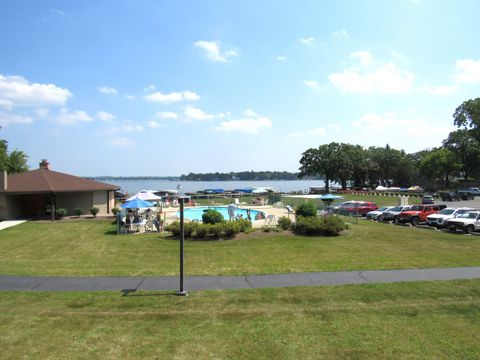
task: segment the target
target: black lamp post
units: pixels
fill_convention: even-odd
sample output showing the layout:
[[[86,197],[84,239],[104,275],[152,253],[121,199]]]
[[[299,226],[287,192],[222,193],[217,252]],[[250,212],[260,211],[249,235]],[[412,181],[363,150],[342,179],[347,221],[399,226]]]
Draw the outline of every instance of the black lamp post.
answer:
[[[180,272],[179,285],[179,289],[176,294],[178,296],[187,296],[188,294],[184,289],[184,241],[185,237],[184,232],[184,206],[185,202],[189,201],[190,197],[188,196],[180,196],[178,199],[180,207],[180,237],[181,235],[180,242]]]

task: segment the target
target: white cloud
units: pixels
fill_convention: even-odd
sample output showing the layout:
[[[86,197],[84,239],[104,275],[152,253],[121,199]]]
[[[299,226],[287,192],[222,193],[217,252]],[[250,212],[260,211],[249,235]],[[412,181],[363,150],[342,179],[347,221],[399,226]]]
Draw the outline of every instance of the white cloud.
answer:
[[[14,105],[13,101],[5,99],[1,99],[0,97],[0,108],[3,108],[5,110],[12,110]]]
[[[205,53],[206,57],[213,61],[220,62],[229,62],[229,59],[239,55],[238,49],[230,49],[226,51],[222,52],[220,48],[220,43],[216,41],[205,41],[200,41],[194,42],[194,46],[200,49]]]
[[[309,37],[302,37],[298,39],[299,42],[304,45],[313,45],[315,42],[315,38],[311,36]]]
[[[410,112],[399,114],[390,112],[381,114],[371,113],[364,114],[357,120],[352,122],[353,128],[352,134],[348,137],[347,142],[358,143],[364,146],[383,146],[387,143],[393,147],[411,152],[425,148],[438,146],[448,135],[454,129],[453,125],[443,125],[437,121],[431,121]]]
[[[114,137],[116,138],[111,138],[108,142],[110,145],[115,146],[129,146],[133,145],[133,142],[129,139],[126,137]]]
[[[360,129],[365,130],[377,131],[378,130],[393,126],[395,122],[392,116],[384,115],[380,115],[372,113],[368,113],[364,115],[359,119],[353,122],[353,126]]]
[[[69,90],[50,84],[32,83],[20,76],[5,76],[0,74],[0,107],[9,110],[16,106],[41,106],[64,105],[68,98],[72,95]]]
[[[408,92],[412,87],[415,78],[415,74],[409,71],[401,69],[393,63],[374,62],[373,57],[367,51],[351,53],[350,58],[360,59],[360,66],[356,66],[348,68],[338,73],[334,73],[329,76],[330,82],[335,85],[338,89],[344,93],[361,93],[365,94],[374,93],[384,93],[391,94]]]
[[[260,116],[250,109],[246,109],[245,114],[247,117],[242,119],[230,120],[221,122],[217,127],[214,127],[215,130],[222,132],[242,132],[252,134],[258,134],[262,131],[268,128],[272,128],[272,122],[269,118]]]
[[[194,92],[188,91],[184,91],[182,92],[173,92],[168,94],[164,94],[160,92],[156,92],[145,96],[145,100],[152,102],[169,103],[183,101],[191,100],[192,101],[200,99],[200,96]]]
[[[332,37],[337,38],[349,38],[350,36],[346,30],[345,29],[341,29],[343,30],[333,32],[332,35]]]
[[[320,90],[321,88],[317,81],[313,80],[304,80],[303,82],[305,86],[311,89],[316,90]]]
[[[325,136],[326,132],[326,128],[312,128],[314,129],[310,129],[303,131],[293,132],[287,135],[291,138],[296,138],[315,137],[321,137]]]
[[[100,93],[108,95],[112,95],[116,96],[118,93],[117,89],[116,89],[112,87],[105,86],[101,86],[96,89],[100,92]]]
[[[178,114],[174,112],[158,112],[155,114],[155,118],[162,119],[178,119]]]
[[[50,113],[50,110],[46,108],[39,108],[35,110],[35,114],[36,113],[38,117],[42,118],[46,118]]]
[[[105,122],[110,122],[114,120],[115,118],[115,116],[114,115],[104,111],[98,111],[96,115],[97,119],[98,119]]]
[[[56,117],[57,122],[67,125],[72,125],[83,122],[90,122],[95,120],[84,111],[78,111],[80,110],[72,111],[67,110],[69,109],[64,108],[60,110],[60,114]]]
[[[141,125],[127,123],[120,126],[119,129],[123,132],[141,132],[145,130],[145,128]]]
[[[152,128],[157,128],[162,126],[163,125],[158,122],[153,120],[151,120],[147,122],[147,127]]]
[[[144,88],[144,92],[150,92],[156,90],[156,89],[155,85],[151,84],[149,85]]]
[[[256,117],[260,116],[256,113],[256,112],[249,108],[244,111],[244,115],[249,118]]]
[[[453,78],[456,83],[461,84],[471,84],[480,83],[480,60],[465,59],[461,60],[457,60],[455,65],[457,73]]]
[[[279,61],[286,61],[287,59],[287,57],[285,56],[278,56],[275,58]]]
[[[128,95],[123,96],[128,100],[136,100],[136,97],[132,95],[126,94]]]
[[[373,60],[373,57],[369,51],[358,51],[350,53],[349,57],[353,59],[358,59],[361,65],[363,66],[367,66],[371,64]]]
[[[202,110],[194,107],[189,106],[185,109],[184,113],[185,117],[186,120],[199,121],[206,121],[215,119],[218,116],[216,115],[206,113]]]
[[[31,117],[19,115],[2,111],[0,111],[0,126],[5,127],[6,127],[13,124],[29,124],[33,122],[33,120]]]

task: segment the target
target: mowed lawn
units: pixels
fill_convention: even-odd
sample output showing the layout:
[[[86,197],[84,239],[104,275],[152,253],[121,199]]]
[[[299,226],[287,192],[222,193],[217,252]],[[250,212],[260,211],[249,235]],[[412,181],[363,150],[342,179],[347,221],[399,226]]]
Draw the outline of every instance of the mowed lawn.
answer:
[[[375,223],[363,220],[357,225],[351,225],[346,234],[336,237],[302,237],[273,232],[257,232],[231,240],[215,241],[187,241],[185,251],[185,267],[187,275],[242,274],[256,274],[321,271],[475,266],[480,265],[480,237],[445,233],[437,231]],[[41,275],[173,275],[178,273],[179,253],[179,243],[177,239],[163,238],[157,234],[141,234],[115,235],[115,227],[109,220],[92,220],[45,222],[30,222],[0,231],[0,274]]]
[[[165,292],[132,293],[126,296],[119,293],[0,293],[0,345],[3,359],[190,359],[460,359],[480,359],[480,280],[357,285],[336,287],[318,287],[225,291],[194,291],[187,297],[177,297]]]

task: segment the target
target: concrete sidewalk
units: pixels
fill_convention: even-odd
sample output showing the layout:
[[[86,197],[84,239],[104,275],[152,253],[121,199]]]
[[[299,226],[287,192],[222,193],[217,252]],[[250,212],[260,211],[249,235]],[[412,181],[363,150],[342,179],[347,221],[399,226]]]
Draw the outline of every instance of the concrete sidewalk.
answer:
[[[411,269],[399,270],[381,270],[301,273],[237,276],[189,276],[185,278],[185,290],[228,289],[259,288],[303,286],[340,285],[353,284],[382,283],[441,280],[470,279],[480,279],[480,267],[463,267],[461,268]],[[144,277],[28,277],[22,276],[0,275],[0,291],[102,291],[175,290],[179,289],[179,276]]]

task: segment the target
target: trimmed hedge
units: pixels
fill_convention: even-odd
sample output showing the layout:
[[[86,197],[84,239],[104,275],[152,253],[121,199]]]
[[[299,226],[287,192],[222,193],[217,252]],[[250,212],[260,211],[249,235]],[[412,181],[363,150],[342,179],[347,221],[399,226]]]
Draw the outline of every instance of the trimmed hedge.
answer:
[[[252,227],[251,222],[245,219],[240,219],[235,221],[215,223],[214,224],[191,222],[184,223],[184,233],[186,238],[200,239],[211,238],[217,239],[222,237],[231,237],[241,232],[245,232]],[[166,231],[170,232],[175,236],[180,236],[180,223],[176,221],[166,227]]]
[[[336,216],[332,215],[331,216],[315,217],[302,217],[304,216],[297,217],[297,220],[293,228],[294,233],[302,235],[307,235],[311,236],[315,235],[334,236],[338,235],[342,231],[348,229],[348,225],[340,218]]]

